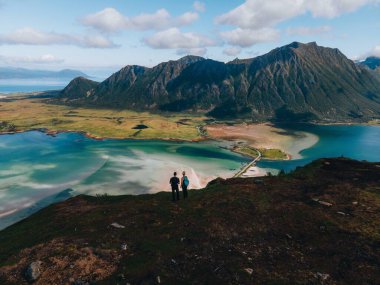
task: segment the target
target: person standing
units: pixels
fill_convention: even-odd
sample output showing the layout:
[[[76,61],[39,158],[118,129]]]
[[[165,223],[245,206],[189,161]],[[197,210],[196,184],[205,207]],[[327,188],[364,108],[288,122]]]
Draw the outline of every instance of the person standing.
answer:
[[[185,200],[188,196],[188,192],[187,189],[189,185],[189,180],[187,176],[186,175],[185,171],[183,171],[182,174],[183,175],[181,179],[181,187],[183,192],[183,196]]]
[[[179,185],[180,181],[178,177],[176,172],[174,172],[173,176],[170,180],[170,184],[172,189],[172,201],[180,200],[179,199]]]

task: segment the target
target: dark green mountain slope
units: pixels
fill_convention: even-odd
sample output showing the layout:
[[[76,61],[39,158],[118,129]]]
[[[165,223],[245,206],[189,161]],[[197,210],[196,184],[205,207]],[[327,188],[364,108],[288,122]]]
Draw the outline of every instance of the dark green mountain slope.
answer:
[[[379,78],[380,81],[380,58],[376,57],[369,57],[364,61],[359,63],[359,65],[369,69],[372,71],[374,71],[375,75]]]
[[[190,191],[188,200],[171,203],[171,193],[163,192],[153,195],[127,196],[79,196],[48,207],[28,218],[0,232],[0,284],[26,285],[25,270],[31,262],[41,261],[39,268],[41,274],[35,284],[42,285],[58,284],[266,284],[299,285],[303,284],[346,285],[378,284],[380,277],[380,174],[379,163],[370,163],[341,159],[321,159],[286,176],[255,178],[219,179],[212,182],[203,190]]]
[[[85,98],[90,95],[91,91],[99,85],[99,83],[88,79],[83,77],[78,77],[74,79],[62,90],[61,94],[60,92],[60,97],[64,99],[66,101],[74,102],[76,100]]]
[[[134,109],[155,109],[166,102],[171,102],[171,95],[167,92],[166,87],[169,82],[176,77],[188,66],[204,59],[200,57],[192,56],[187,56],[176,61],[171,61],[162,63],[152,68],[148,68],[139,66],[126,66],[118,72],[114,74],[103,82],[92,92],[90,97],[85,101],[97,105],[115,107],[124,107]]]
[[[339,50],[321,47],[314,43],[305,44],[295,43],[273,50],[267,54],[251,59],[233,61],[226,64],[212,60],[189,56],[176,61],[170,61],[151,68],[128,66],[113,75],[93,90],[89,96],[83,97],[82,104],[92,104],[102,106],[119,107],[142,110],[162,110],[175,111],[190,110],[207,112],[216,117],[237,117],[242,116],[260,121],[268,120],[291,121],[313,120],[324,121],[338,121],[367,120],[380,117],[380,81],[368,69],[360,67],[343,55]]]

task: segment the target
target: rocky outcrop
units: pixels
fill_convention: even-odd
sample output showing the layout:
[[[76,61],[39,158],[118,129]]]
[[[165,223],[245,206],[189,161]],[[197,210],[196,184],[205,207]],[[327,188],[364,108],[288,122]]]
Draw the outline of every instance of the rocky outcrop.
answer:
[[[25,273],[25,277],[28,282],[32,283],[36,281],[40,276],[42,271],[42,262],[40,261],[35,261],[31,263],[30,263],[26,269]]]

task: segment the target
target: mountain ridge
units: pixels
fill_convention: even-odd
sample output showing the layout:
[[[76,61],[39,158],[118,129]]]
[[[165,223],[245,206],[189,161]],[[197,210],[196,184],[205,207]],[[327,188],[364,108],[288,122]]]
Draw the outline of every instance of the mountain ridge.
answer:
[[[274,49],[268,53],[251,59],[237,60],[226,63],[194,56],[187,56],[178,60],[161,63],[151,68],[139,66],[126,66],[89,91],[89,96],[84,97],[75,103],[100,106],[128,108],[136,110],[165,111],[194,111],[209,112],[209,115],[219,118],[230,117],[243,117],[258,121],[276,120],[305,121],[364,121],[380,117],[380,81],[370,71],[355,64],[337,49],[318,46],[315,42],[306,44],[294,42],[288,45]]]
[[[0,67],[0,79],[31,79],[42,78],[46,79],[50,78],[57,79],[55,78],[67,79],[71,79],[77,77],[89,77],[88,75],[78,70],[70,69],[65,69],[57,71],[46,70],[38,69],[31,69],[11,67]]]
[[[378,69],[380,66],[380,57],[372,56],[368,57],[363,61],[358,63],[361,65],[366,66],[371,69],[374,70]]]

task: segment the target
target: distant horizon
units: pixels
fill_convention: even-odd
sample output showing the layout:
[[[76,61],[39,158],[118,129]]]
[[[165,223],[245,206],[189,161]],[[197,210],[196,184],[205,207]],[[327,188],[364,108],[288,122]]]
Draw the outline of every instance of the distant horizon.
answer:
[[[0,69],[2,68],[17,69],[23,69],[35,71],[48,71],[57,72],[67,70],[81,71],[89,78],[94,80],[94,79],[98,80],[96,81],[103,80],[107,78],[124,67],[132,64],[125,63],[125,64],[120,66],[115,66],[113,69],[109,68],[109,73],[104,69],[99,69],[100,73],[94,71],[85,67],[81,68],[82,67],[77,67],[63,66],[49,69],[49,67],[44,68],[40,67],[32,68],[33,67],[11,66],[10,65],[4,66],[0,65]],[[222,62],[227,63],[237,59],[242,60],[248,59],[252,59],[265,54],[277,48],[282,46],[278,46],[265,52],[263,54],[250,57],[236,57],[232,59],[229,59],[225,61],[219,61]],[[197,56],[197,55],[188,54],[186,55],[182,55],[173,59],[169,59],[164,62],[175,60],[178,60],[185,57],[190,56]],[[360,62],[364,61],[368,57],[375,57],[380,58],[376,55],[372,56],[370,55],[365,58],[356,60],[349,58],[351,60],[355,62]],[[320,45],[315,41],[305,42],[293,41],[298,42],[302,44],[309,44],[315,42],[319,47]],[[150,66],[135,64],[133,65],[138,65],[151,68],[163,62],[157,63],[157,64]],[[215,59],[200,55],[200,57],[207,59],[215,60]],[[323,46],[329,48],[334,48],[336,47]],[[284,46],[291,44],[292,43],[285,44]],[[0,79],[1,81],[6,79]]]
[[[359,60],[371,55],[380,56],[380,40],[375,37],[380,27],[380,0],[365,0],[359,1],[345,0],[311,1],[275,0],[271,1],[257,0],[216,1],[206,0],[202,1],[186,0],[175,2],[167,0],[155,1],[148,0],[134,1],[111,0],[106,2],[100,0],[66,1],[44,1],[38,0],[20,1],[0,0],[0,15],[2,22],[0,29],[0,66],[7,66],[49,70],[78,69],[90,74],[111,74],[126,65],[139,65],[151,67],[163,62],[180,58],[187,54],[197,55],[223,62],[228,62],[235,58],[252,58],[294,41],[303,42],[317,41],[319,45],[338,48],[350,59]]]

